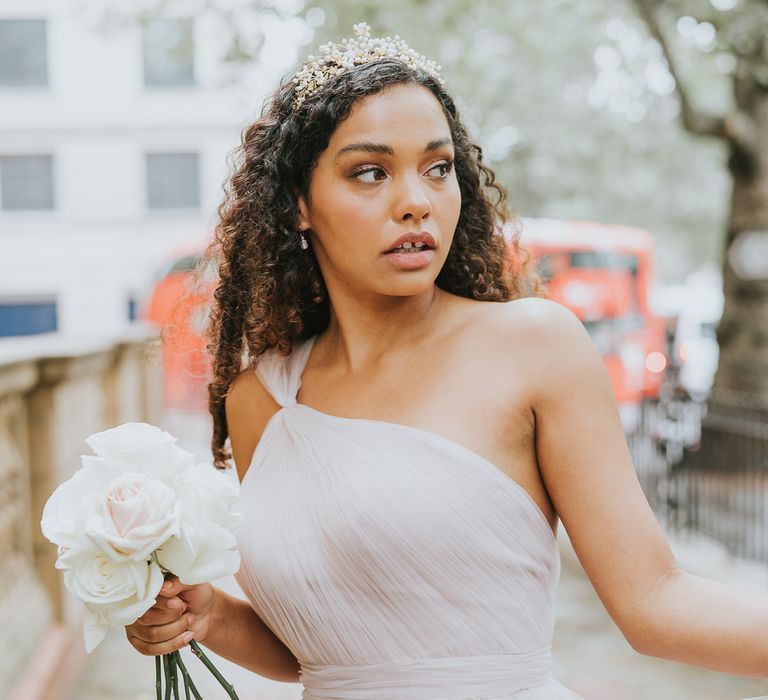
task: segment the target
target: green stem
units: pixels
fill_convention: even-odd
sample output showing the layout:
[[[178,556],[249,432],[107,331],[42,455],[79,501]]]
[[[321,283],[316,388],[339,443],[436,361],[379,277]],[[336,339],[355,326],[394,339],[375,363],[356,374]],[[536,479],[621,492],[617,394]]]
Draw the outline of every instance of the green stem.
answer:
[[[164,654],[162,658],[165,677],[165,691],[164,700],[170,700],[171,696],[170,666],[169,659],[169,655]]]
[[[173,695],[173,700],[179,700],[178,676],[177,672],[176,663],[176,652],[172,652],[169,656],[169,663],[171,678],[171,683]]]
[[[155,684],[156,692],[156,700],[162,700],[162,688],[161,671],[161,667],[162,661],[160,656],[155,656],[155,660],[156,680]]]
[[[231,700],[239,700],[239,699],[232,684],[226,681],[210,660],[203,652],[203,651],[194,639],[189,643],[193,653],[198,657],[214,676],[227,693]]]
[[[176,662],[183,677],[185,688],[186,700],[190,700],[190,690],[197,700],[202,700],[202,697],[191,679],[182,658],[180,650],[176,652]]]

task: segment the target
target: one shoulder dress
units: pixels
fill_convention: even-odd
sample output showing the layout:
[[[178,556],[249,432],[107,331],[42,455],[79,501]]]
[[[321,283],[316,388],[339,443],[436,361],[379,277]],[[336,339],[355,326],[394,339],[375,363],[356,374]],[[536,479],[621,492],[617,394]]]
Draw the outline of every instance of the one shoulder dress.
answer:
[[[260,357],[255,373],[281,407],[269,420],[241,485],[239,507],[246,517],[236,533],[242,561],[236,578],[256,613],[299,660],[303,700],[577,700],[581,697],[551,677],[555,590],[561,570],[557,541],[544,514],[523,487],[482,456],[456,442],[423,429],[380,420],[332,416],[296,402],[303,370],[317,335],[298,343],[287,358],[273,348]]]

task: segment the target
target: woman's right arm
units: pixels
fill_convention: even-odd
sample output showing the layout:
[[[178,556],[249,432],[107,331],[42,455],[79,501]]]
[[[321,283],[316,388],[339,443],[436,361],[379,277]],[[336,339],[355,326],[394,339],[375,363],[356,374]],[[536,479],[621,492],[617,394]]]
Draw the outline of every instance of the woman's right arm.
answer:
[[[215,587],[211,615],[211,620],[207,635],[200,643],[216,654],[267,678],[287,682],[299,682],[299,663],[293,654],[272,632],[251,607],[248,602],[231,595]]]
[[[130,643],[142,654],[156,656],[170,653],[186,646],[191,637],[218,655],[267,678],[287,682],[299,682],[299,664],[295,657],[264,623],[247,602],[228,594],[209,583],[186,585],[174,576],[165,582],[154,605],[135,622],[125,628]]]

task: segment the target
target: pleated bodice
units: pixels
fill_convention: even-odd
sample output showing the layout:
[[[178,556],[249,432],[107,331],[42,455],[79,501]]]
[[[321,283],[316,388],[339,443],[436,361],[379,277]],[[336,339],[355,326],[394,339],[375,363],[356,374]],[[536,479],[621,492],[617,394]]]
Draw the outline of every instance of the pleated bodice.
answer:
[[[240,507],[247,517],[237,534],[243,563],[236,578],[256,612],[300,661],[304,700],[492,700],[511,698],[517,700],[574,699],[579,697],[551,678],[551,646],[554,627],[554,595],[560,572],[559,549],[547,519],[526,490],[492,463],[464,446],[423,429],[377,420],[333,416],[296,402],[302,372],[316,337],[298,344],[288,358],[271,349],[260,358],[256,374],[281,407],[268,421],[241,486]]]

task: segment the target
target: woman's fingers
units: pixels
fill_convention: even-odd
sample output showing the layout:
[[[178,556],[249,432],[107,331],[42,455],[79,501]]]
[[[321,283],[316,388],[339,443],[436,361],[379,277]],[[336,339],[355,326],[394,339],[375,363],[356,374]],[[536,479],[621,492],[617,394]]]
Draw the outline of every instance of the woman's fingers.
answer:
[[[156,601],[156,606],[162,609],[170,610],[176,612],[177,615],[182,613],[187,609],[187,604],[178,597],[174,597],[170,598],[158,598]]]
[[[181,583],[177,577],[171,577],[171,578],[166,579],[158,595],[167,598],[176,596],[183,591],[195,587]]]
[[[169,623],[156,625],[150,625],[136,624],[126,627],[126,634],[131,644],[142,653],[148,655],[159,655],[166,654],[181,648],[187,644],[193,636],[189,628],[194,620],[193,615],[184,615],[179,619]]]
[[[192,639],[194,635],[191,631],[186,631],[172,639],[162,643],[148,643],[132,635],[130,631],[126,628],[127,636],[129,641],[134,648],[141,653],[148,656],[158,656],[171,653],[185,647]]]
[[[155,656],[166,654],[186,646],[193,637],[193,633],[188,629],[194,620],[193,614],[186,613],[187,605],[177,594],[193,587],[181,583],[178,578],[173,577],[166,580],[153,606],[148,610],[133,624],[126,627],[126,634],[130,643],[142,654]]]
[[[153,626],[165,624],[178,620],[181,616],[182,610],[169,610],[155,606],[144,613],[137,621],[141,624],[147,626]]]
[[[136,621],[145,625],[155,625],[167,623],[177,619],[186,611],[187,607],[186,603],[178,598],[158,598],[155,604],[141,616]]]

